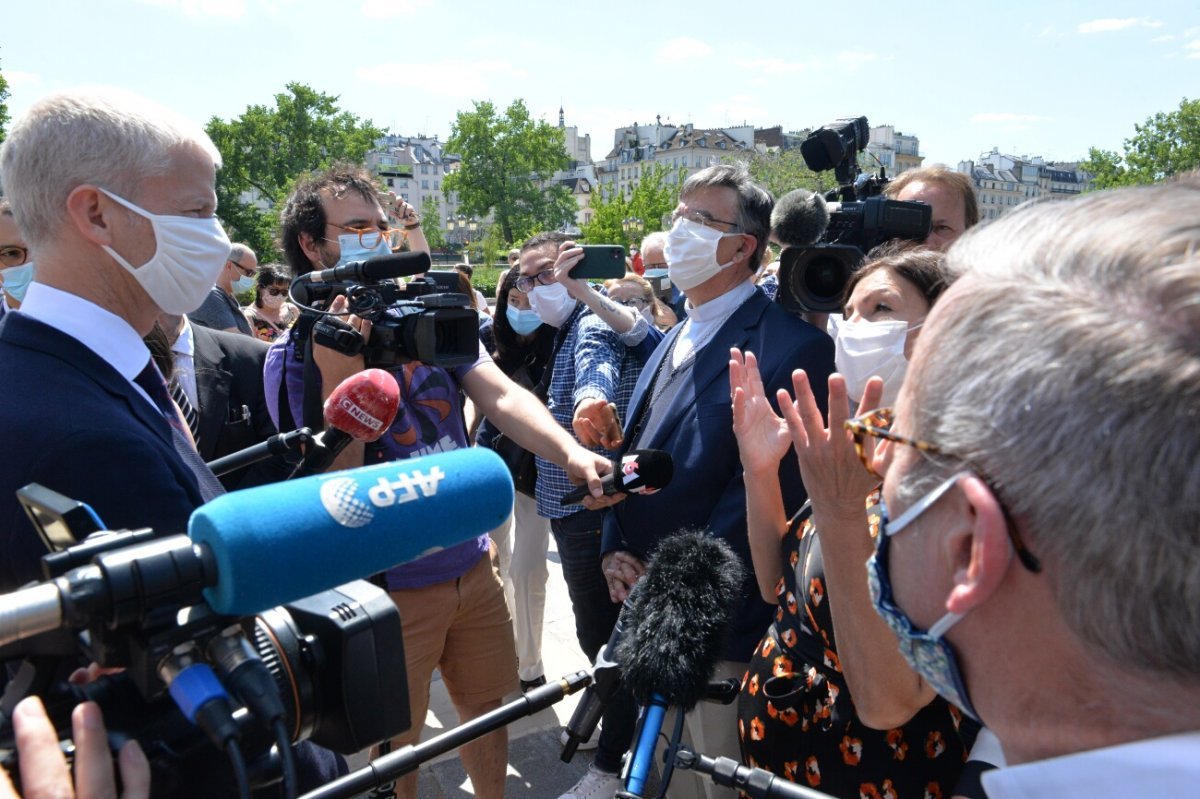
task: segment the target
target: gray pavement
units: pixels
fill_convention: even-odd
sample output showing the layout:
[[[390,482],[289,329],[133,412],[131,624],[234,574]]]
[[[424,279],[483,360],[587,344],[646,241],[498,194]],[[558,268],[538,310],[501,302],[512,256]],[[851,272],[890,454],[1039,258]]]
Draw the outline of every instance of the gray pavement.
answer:
[[[580,692],[533,716],[520,719],[509,725],[509,751],[506,796],[534,799],[555,799],[574,785],[587,769],[593,752],[577,752],[570,763],[563,763],[559,758],[561,751],[559,736],[580,698]],[[578,671],[590,665],[577,645],[570,602],[554,540],[550,537],[549,574],[543,636],[543,659],[548,679]],[[419,777],[419,799],[461,799],[475,795],[458,755],[454,750],[422,766]],[[420,740],[425,741],[455,726],[457,722],[455,711],[439,675],[435,672],[428,711]],[[366,757],[351,758],[351,769],[361,767]]]

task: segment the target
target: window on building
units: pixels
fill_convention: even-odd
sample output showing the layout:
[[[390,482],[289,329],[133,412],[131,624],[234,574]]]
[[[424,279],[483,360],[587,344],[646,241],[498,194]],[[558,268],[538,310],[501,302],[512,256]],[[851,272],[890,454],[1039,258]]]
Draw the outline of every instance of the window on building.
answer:
[[[394,182],[393,178],[390,177],[386,179],[386,184],[389,188],[394,186]]]
[[[433,184],[433,188],[436,192],[437,189],[438,191],[440,186],[439,181],[434,180]]]
[[[402,188],[407,188],[408,186],[408,180],[406,179],[401,179],[400,182],[399,186]]]
[[[421,169],[422,174],[428,174],[428,165],[426,164],[422,164]]]
[[[422,180],[421,183],[421,188],[425,190],[429,189],[429,181],[427,180]]]

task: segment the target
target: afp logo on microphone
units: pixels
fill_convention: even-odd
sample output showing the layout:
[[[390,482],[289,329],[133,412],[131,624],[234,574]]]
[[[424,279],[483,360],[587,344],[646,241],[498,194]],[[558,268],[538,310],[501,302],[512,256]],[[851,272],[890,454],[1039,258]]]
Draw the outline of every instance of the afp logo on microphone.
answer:
[[[427,472],[421,469],[414,469],[397,473],[394,480],[383,474],[364,492],[357,478],[347,475],[328,479],[321,484],[319,494],[322,505],[336,523],[347,528],[359,528],[371,523],[375,517],[375,509],[382,509],[436,496],[440,482],[446,476],[441,467],[434,465]],[[369,467],[370,471],[377,473],[385,468],[396,468],[397,464],[389,464],[389,467]]]

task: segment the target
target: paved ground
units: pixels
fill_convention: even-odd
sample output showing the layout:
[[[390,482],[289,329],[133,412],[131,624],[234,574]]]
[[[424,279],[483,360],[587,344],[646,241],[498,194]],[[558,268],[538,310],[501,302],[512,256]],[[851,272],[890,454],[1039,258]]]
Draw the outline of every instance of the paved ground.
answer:
[[[577,693],[532,717],[523,718],[509,725],[509,763],[505,796],[535,799],[555,799],[575,784],[591,762],[592,752],[577,752],[570,764],[561,762],[559,736],[582,694]],[[554,541],[550,538],[549,575],[543,639],[543,659],[548,677],[560,676],[586,668],[589,664],[576,643],[573,617]],[[422,767],[419,782],[419,799],[460,799],[473,796],[471,786],[456,752],[451,752]],[[435,673],[429,708],[421,740],[425,741],[457,725],[455,712],[439,676]],[[360,766],[366,759],[353,758],[352,768]]]

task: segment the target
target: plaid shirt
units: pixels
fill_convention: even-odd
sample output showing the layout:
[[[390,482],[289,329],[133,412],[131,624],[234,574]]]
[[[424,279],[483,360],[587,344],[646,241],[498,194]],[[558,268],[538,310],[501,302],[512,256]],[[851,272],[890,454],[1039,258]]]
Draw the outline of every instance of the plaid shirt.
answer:
[[[575,310],[558,332],[561,343],[553,363],[553,371],[547,399],[548,409],[562,428],[573,434],[572,421],[576,405],[585,399],[602,398],[616,405],[619,420],[623,426],[628,405],[641,368],[637,360],[613,330],[579,301]],[[559,506],[559,499],[575,487],[569,480],[563,468],[537,457],[538,479],[536,489],[537,513],[544,518],[561,518],[582,510],[582,505]],[[612,459],[617,453],[599,448],[591,449]]]

